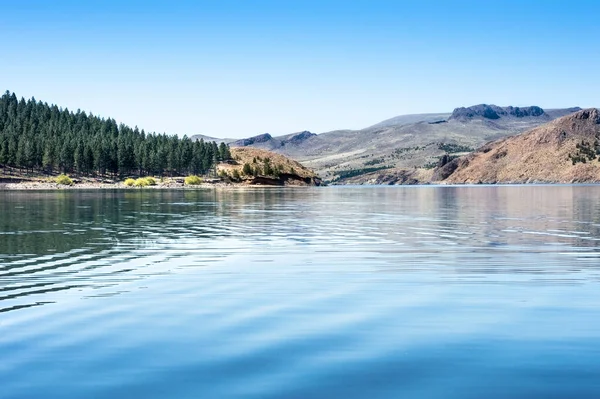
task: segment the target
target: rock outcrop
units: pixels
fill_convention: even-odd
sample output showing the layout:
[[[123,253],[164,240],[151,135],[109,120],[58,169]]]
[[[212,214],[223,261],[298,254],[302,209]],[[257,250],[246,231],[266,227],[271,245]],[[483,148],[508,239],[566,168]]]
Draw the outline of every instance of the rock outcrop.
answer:
[[[250,185],[272,185],[276,186],[285,185],[311,185],[318,186],[322,184],[321,180],[315,173],[298,162],[287,157],[267,150],[251,147],[232,147],[231,150],[233,161],[220,163],[217,168],[219,175],[227,180]]]
[[[477,117],[494,120],[499,119],[502,117],[514,117],[518,118],[529,117],[538,117],[544,115],[545,113],[543,109],[537,106],[521,107],[515,107],[511,106],[505,107],[501,107],[494,105],[481,104],[473,106],[456,108],[453,112],[449,119],[452,120],[464,120]]]

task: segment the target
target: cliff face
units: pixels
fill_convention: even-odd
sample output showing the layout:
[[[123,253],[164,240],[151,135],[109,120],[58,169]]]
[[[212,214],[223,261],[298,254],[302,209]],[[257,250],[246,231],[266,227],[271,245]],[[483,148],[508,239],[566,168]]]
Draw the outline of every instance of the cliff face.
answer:
[[[587,109],[555,120],[519,135],[489,143],[472,153],[454,160],[436,169],[432,180],[453,184],[462,183],[567,183],[600,182],[600,112],[596,109]]]

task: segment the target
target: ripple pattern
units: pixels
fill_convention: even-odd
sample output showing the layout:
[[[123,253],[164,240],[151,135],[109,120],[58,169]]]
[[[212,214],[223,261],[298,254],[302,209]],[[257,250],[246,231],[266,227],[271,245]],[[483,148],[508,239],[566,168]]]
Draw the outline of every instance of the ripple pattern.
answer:
[[[0,357],[0,398],[130,398],[196,397],[243,398],[389,398],[404,397],[461,398],[600,397],[600,200],[599,186],[480,186],[474,187],[343,187],[300,189],[257,189],[242,191],[187,190],[35,192],[0,191]]]

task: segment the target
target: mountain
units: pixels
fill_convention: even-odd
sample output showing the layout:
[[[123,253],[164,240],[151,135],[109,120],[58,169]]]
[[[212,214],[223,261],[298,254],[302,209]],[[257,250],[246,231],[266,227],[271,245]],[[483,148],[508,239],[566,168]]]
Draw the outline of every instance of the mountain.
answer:
[[[233,146],[237,146],[241,147],[252,146],[265,149],[276,150],[286,146],[298,146],[304,143],[308,139],[317,135],[308,131],[302,131],[304,132],[295,133],[274,138],[268,133],[262,134],[248,138],[235,141],[230,144]]]
[[[450,161],[435,170],[432,179],[454,184],[461,183],[565,183],[600,182],[600,112],[596,109],[586,109],[560,118],[516,136],[504,138],[487,144],[472,153]]]
[[[291,157],[309,167],[326,180],[335,183],[357,183],[374,182],[399,183],[412,182],[431,175],[432,170],[444,155],[455,156],[467,153],[489,141],[517,134],[578,110],[573,108],[546,110],[536,106],[526,107],[501,107],[494,105],[481,104],[470,107],[458,108],[451,113],[444,113],[398,116],[360,130],[340,130],[318,134],[303,132],[273,137],[269,133],[234,142],[231,146],[249,146],[270,150]],[[408,173],[415,169],[426,169],[431,172]]]

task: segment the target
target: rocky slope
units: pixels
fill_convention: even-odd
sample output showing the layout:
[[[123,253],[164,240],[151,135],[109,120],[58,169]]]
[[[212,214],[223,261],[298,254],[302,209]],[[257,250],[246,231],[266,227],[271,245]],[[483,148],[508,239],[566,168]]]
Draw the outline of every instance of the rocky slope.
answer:
[[[392,184],[402,184],[431,174],[425,170],[415,174],[414,169],[432,169],[444,155],[455,156],[462,155],[492,140],[517,134],[578,110],[574,108],[547,110],[537,107],[500,107],[493,105],[482,104],[471,107],[455,109],[453,113],[446,113],[398,116],[361,130],[342,130],[316,134],[306,131],[283,136],[273,137],[268,133],[231,143],[232,146],[254,147],[273,151],[290,157],[309,167],[326,180],[335,183],[367,183],[375,181],[382,181]]]
[[[600,112],[596,109],[587,109],[560,118],[516,136],[505,138],[489,143],[472,153],[453,160],[435,170],[432,180],[451,184],[466,183],[565,183],[600,182]]]
[[[298,162],[280,154],[261,149],[249,147],[231,147],[231,153],[234,160],[229,162],[221,163],[217,167],[217,173],[227,180],[252,185],[322,185],[321,179],[315,173]]]

